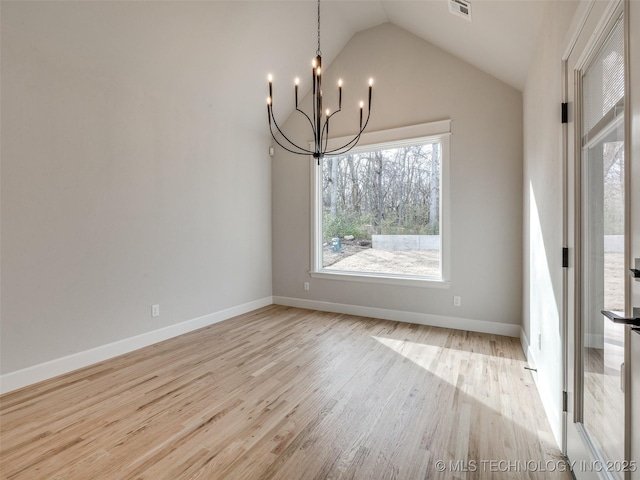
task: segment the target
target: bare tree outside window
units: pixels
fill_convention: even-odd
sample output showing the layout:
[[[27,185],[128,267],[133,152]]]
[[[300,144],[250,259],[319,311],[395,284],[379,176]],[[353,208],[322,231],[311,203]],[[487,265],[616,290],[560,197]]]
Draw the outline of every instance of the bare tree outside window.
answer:
[[[441,248],[440,233],[441,146],[438,140],[431,143],[372,151],[325,159],[322,168],[322,264],[325,269],[354,272],[437,277],[441,276],[440,253]]]

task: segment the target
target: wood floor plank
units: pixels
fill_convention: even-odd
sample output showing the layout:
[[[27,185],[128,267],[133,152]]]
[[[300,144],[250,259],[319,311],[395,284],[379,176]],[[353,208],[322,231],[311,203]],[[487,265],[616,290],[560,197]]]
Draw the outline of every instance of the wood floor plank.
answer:
[[[269,306],[176,338],[5,395],[0,398],[0,477],[7,480],[68,479],[239,479],[407,479],[572,478],[568,472],[524,472],[522,466],[559,462],[563,459],[556,446],[517,339],[278,306]],[[519,471],[492,472],[489,461],[518,463]],[[435,467],[444,461],[444,472]]]

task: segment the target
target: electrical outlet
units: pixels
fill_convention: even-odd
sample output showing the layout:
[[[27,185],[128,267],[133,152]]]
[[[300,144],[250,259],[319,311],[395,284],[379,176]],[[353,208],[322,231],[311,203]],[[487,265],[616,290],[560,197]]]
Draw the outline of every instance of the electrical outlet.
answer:
[[[457,307],[460,307],[461,305],[461,296],[454,296],[453,299],[453,305]]]
[[[309,282],[304,282],[304,289],[305,291],[309,291],[310,290],[310,286]]]
[[[151,308],[151,316],[154,317],[158,317],[160,314],[160,308],[159,304],[153,304]]]

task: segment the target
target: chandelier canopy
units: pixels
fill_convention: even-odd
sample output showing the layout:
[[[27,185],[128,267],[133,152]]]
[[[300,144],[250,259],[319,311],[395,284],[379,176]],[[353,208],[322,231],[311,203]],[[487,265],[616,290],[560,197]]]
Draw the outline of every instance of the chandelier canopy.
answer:
[[[268,78],[269,86],[269,95],[267,99],[267,106],[270,132],[275,142],[284,149],[289,152],[302,155],[312,155],[319,162],[325,156],[336,156],[344,154],[355,147],[367,125],[370,117],[373,79],[369,79],[368,100],[368,107],[366,119],[363,125],[363,116],[364,102],[360,101],[360,124],[358,133],[349,141],[341,146],[328,150],[329,124],[331,118],[341,111],[342,97],[342,79],[338,80],[338,108],[333,112],[327,107],[323,112],[322,79],[322,56],[320,48],[320,0],[317,1],[317,48],[316,55],[312,62],[312,112],[311,117],[299,108],[298,100],[299,78],[295,78],[295,109],[308,120],[312,130],[314,141],[314,149],[301,147],[289,139],[282,131],[276,121],[273,111],[274,100],[273,95],[273,79],[270,74]],[[282,137],[282,141],[277,138],[276,131]]]

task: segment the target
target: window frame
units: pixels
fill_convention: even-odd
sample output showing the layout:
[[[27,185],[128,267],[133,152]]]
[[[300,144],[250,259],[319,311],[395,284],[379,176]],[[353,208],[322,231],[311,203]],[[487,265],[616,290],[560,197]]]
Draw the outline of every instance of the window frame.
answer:
[[[441,242],[440,257],[441,277],[431,277],[415,275],[331,270],[323,268],[322,246],[322,167],[315,159],[311,158],[312,164],[310,179],[310,193],[311,243],[310,276],[314,278],[382,284],[442,288],[450,288],[450,202],[449,198],[450,182],[450,151],[451,119],[367,133],[362,135],[358,144],[350,153],[355,153],[381,149],[390,149],[422,143],[433,143],[436,139],[441,145],[440,200],[440,223],[439,227]],[[351,137],[330,139],[328,147],[342,144]]]

